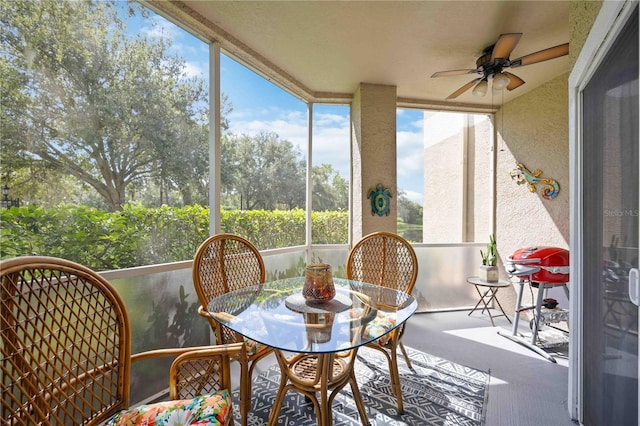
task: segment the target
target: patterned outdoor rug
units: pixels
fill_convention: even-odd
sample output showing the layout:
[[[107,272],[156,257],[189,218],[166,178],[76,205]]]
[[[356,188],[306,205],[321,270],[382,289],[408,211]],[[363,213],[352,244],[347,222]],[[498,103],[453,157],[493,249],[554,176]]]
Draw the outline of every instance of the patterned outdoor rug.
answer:
[[[402,416],[397,414],[396,400],[392,393],[386,360],[382,354],[375,350],[364,347],[359,350],[358,359],[355,366],[357,379],[372,426],[391,425],[484,425],[490,373],[463,366],[407,347],[414,371],[409,370],[401,354],[399,364],[405,412]],[[254,379],[252,391],[253,399],[248,421],[249,426],[266,425],[279,384],[280,374],[278,366],[274,365]],[[289,391],[281,410],[278,424],[287,426],[316,425],[316,417],[312,403],[296,392]],[[348,384],[332,403],[334,426],[357,426],[362,424],[352,398],[351,389]],[[234,403],[235,424],[240,424],[238,406]],[[234,402],[239,397],[235,391]]]

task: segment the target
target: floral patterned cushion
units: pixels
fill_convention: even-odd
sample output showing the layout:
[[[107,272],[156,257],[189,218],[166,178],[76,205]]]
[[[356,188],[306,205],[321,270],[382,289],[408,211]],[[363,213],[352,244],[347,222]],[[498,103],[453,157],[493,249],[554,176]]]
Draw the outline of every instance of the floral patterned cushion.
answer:
[[[143,425],[196,425],[207,426],[228,425],[232,416],[230,395],[228,391],[224,390],[211,395],[200,396],[189,400],[177,400],[144,405],[122,411],[107,421],[106,426]]]
[[[377,317],[367,324],[365,331],[365,336],[382,336],[375,341],[380,345],[385,346],[389,342],[391,338],[391,334],[386,334],[395,327],[396,323],[396,318],[391,314],[389,314],[378,312]]]
[[[245,337],[244,342],[246,353],[249,356],[255,355],[260,349],[264,347],[265,346],[253,340],[249,339]]]

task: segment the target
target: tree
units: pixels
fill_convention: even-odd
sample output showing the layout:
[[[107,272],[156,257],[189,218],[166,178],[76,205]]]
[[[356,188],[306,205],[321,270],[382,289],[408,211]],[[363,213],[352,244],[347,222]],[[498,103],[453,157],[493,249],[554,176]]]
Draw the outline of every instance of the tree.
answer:
[[[281,206],[292,208],[304,206],[306,164],[299,150],[295,148],[290,141],[280,139],[278,135],[272,132],[262,132],[255,136],[228,134],[222,137],[222,149],[224,161],[221,168],[223,192],[227,194],[237,194],[240,198],[242,208],[250,210],[257,209],[272,210]]]
[[[422,225],[423,208],[420,204],[415,202],[408,199],[403,191],[399,191],[398,196],[398,215],[405,223],[410,224],[415,224]]]
[[[201,176],[203,166],[188,162],[202,156],[206,125],[195,117],[202,117],[206,93],[201,80],[184,78],[184,61],[168,54],[169,41],[162,39],[129,38],[114,2],[79,2],[67,0],[23,2],[0,0],[1,39],[6,50],[2,52],[0,67],[4,71],[2,91],[2,122],[3,160],[13,154],[13,165],[22,162],[40,162],[49,169],[71,175],[95,189],[106,201],[109,209],[120,209],[126,200],[126,190],[129,185],[151,178],[162,188],[178,187],[186,201],[190,199],[191,182],[182,176],[192,174],[193,166]],[[132,3],[128,6],[130,13],[145,13],[142,6]]]
[[[318,166],[314,166],[312,175],[313,181],[313,211],[327,211],[348,210],[348,182],[335,170],[328,164],[323,164]]]

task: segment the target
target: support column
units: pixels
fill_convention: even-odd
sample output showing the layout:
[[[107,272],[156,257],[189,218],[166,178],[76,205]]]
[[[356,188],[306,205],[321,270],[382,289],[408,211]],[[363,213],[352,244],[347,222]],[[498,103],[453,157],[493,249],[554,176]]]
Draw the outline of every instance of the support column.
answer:
[[[378,231],[397,232],[397,194],[396,145],[396,86],[361,83],[354,95],[351,107],[351,147],[352,151],[351,186],[351,241],[355,242],[367,234]],[[371,200],[366,195],[379,184],[391,191],[389,215],[380,216],[372,213]]]

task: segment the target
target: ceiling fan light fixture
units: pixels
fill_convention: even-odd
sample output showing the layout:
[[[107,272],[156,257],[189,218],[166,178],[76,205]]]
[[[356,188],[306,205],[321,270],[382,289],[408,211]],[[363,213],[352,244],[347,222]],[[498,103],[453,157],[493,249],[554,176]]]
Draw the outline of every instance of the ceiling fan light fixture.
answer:
[[[494,89],[501,90],[505,88],[509,85],[510,81],[509,77],[502,73],[498,73],[494,75],[493,80],[493,85],[492,85]]]
[[[488,85],[487,81],[483,79],[473,88],[472,93],[472,94],[476,96],[481,97],[486,95],[488,89]]]
[[[505,89],[511,91],[523,85],[525,81],[516,75],[503,70],[551,60],[569,54],[569,43],[563,44],[542,50],[511,60],[510,56],[523,33],[507,33],[500,35],[495,44],[484,49],[481,56],[476,60],[476,69],[459,69],[434,72],[431,77],[456,76],[466,74],[475,74],[480,76],[462,86],[445,99],[449,100],[454,99],[466,92],[473,87],[472,94],[478,97],[485,96],[488,90],[488,79],[492,79],[492,93],[499,94]]]

